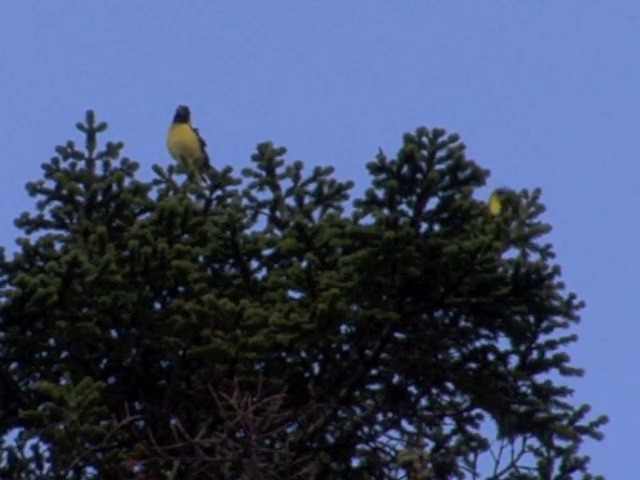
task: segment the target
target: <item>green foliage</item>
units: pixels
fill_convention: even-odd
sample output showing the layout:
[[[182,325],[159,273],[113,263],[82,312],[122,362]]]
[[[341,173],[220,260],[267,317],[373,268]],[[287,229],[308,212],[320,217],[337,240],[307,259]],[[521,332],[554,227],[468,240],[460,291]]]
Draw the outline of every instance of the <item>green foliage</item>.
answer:
[[[381,152],[367,165],[372,187],[348,205],[352,183],[335,180],[332,168],[316,168],[307,174],[301,162],[287,163],[284,149],[261,143],[239,178],[228,168],[207,172],[208,183],[178,177],[175,166],[153,168],[157,178],[147,183],[135,179],[138,164],[120,155],[122,143],[109,143],[99,151],[98,136],[107,129],[90,111],[78,128],[87,138],[84,152],[68,141],[43,168],[44,178],[26,186],[37,200],[35,213],[25,212],[15,223],[25,234],[14,257],[0,257],[1,304],[0,309],[0,424],[3,434],[19,428],[18,438],[4,443],[1,478],[346,479],[594,479],[579,448],[584,439],[600,439],[605,417],[588,418],[588,405],[572,406],[563,378],[582,375],[565,354],[582,304],[573,293],[565,293],[551,245],[543,241],[551,227],[541,221],[540,190],[505,191],[509,204],[494,216],[476,194],[489,174],[467,158],[458,136],[424,128],[406,136],[395,159]]]

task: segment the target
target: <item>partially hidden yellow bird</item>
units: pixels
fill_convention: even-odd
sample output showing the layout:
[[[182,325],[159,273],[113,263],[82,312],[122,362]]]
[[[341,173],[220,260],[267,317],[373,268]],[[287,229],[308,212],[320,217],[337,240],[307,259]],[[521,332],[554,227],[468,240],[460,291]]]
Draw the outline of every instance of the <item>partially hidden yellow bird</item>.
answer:
[[[191,122],[191,113],[189,107],[180,104],[177,108],[167,136],[167,147],[171,155],[185,171],[190,178],[194,178],[200,181],[204,178],[202,174],[210,168],[210,160],[206,150],[206,143],[199,133],[197,129],[192,127]]]
[[[503,200],[501,192],[497,191],[492,192],[488,204],[490,213],[495,216],[499,215],[501,213],[503,206],[502,204]]]
[[[512,214],[518,214],[520,210],[520,205],[517,194],[512,190],[505,187],[496,189],[492,192],[489,198],[488,203],[489,212],[494,216],[501,216],[507,213]]]

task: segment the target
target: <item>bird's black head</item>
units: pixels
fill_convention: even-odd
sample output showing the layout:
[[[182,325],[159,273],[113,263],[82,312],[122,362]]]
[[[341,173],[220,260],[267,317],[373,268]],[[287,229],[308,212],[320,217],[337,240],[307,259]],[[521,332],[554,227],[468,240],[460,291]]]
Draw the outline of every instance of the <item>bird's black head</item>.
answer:
[[[176,123],[189,123],[190,121],[190,111],[189,107],[182,105],[181,105],[177,107],[173,122]]]

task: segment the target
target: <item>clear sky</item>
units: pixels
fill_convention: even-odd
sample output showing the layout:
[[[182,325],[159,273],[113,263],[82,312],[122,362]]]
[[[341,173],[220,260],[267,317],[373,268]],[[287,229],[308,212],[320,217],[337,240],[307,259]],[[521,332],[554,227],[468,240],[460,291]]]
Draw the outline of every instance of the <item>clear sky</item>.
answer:
[[[141,162],[141,178],[150,178],[152,163],[169,164],[164,135],[177,104],[188,104],[217,165],[246,166],[257,142],[269,140],[289,148],[289,159],[335,166],[339,177],[353,179],[360,189],[367,184],[365,165],[381,147],[392,155],[399,146],[402,133],[421,125],[442,127],[460,133],[471,158],[492,171],[490,186],[541,187],[548,210],[544,218],[555,227],[549,239],[554,243],[568,288],[587,301],[576,347],[570,349],[574,363],[588,371],[576,384],[576,402],[591,402],[595,412],[611,415],[604,443],[586,445],[596,471],[614,479],[637,478],[640,376],[638,300],[640,292],[637,210],[640,198],[640,169],[634,141],[638,138],[640,102],[640,3],[631,0],[515,1],[293,1],[92,2],[67,0],[55,2],[22,1],[5,5],[0,16],[0,141],[4,173],[0,179],[0,244],[12,246],[16,233],[11,221],[22,211],[34,209],[23,184],[41,177],[40,165],[53,155],[53,147],[69,139],[82,140],[74,125],[89,107],[110,124],[107,139],[125,141],[125,154]]]

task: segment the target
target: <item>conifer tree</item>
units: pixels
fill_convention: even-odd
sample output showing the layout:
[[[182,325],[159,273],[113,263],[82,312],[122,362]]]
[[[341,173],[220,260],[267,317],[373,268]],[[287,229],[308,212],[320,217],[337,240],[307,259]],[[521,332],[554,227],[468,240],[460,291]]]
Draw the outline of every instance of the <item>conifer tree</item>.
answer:
[[[207,184],[180,176],[174,167],[154,166],[155,179],[147,183],[136,179],[137,163],[121,156],[122,143],[97,143],[107,126],[90,112],[77,127],[85,137],[84,149],[68,141],[43,168],[43,178],[27,185],[28,193],[36,199],[35,211],[22,214],[15,223],[22,232],[16,252],[0,257],[0,427],[5,439],[0,458],[1,479],[378,479],[595,480],[580,446],[586,439],[600,439],[605,417],[590,417],[588,405],[572,405],[567,380],[583,373],[570,362],[566,347],[575,341],[581,301],[565,290],[551,245],[544,238],[551,228],[539,218],[544,211],[539,190],[503,190],[504,204],[492,214],[477,190],[484,186],[489,173],[466,157],[464,143],[444,130],[421,128],[405,136],[395,159],[381,151],[367,166],[372,183],[362,197],[349,202],[352,183],[335,180],[332,167],[317,167],[307,173],[302,162],[287,162],[285,149],[268,143],[259,144],[249,166],[237,177],[229,167],[210,170]]]

